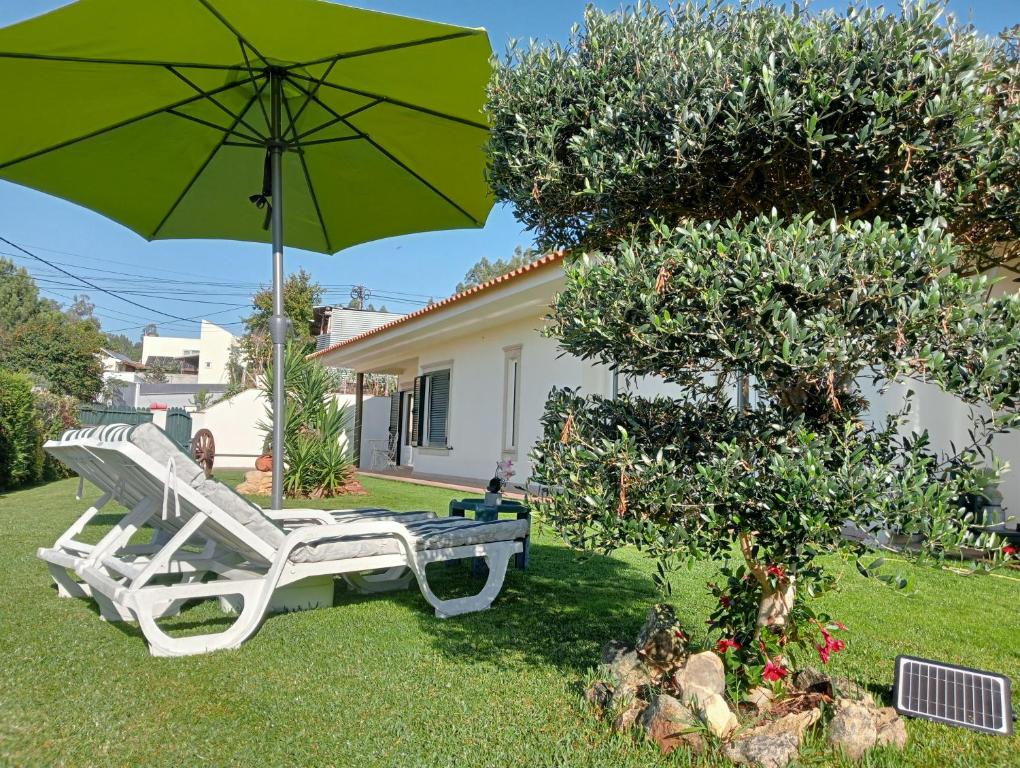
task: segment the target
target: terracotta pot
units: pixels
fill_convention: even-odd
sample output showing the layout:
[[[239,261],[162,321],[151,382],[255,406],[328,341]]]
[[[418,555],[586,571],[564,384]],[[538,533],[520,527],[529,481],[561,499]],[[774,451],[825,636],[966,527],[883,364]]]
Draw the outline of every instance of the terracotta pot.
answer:
[[[255,467],[256,469],[263,472],[268,472],[272,470],[273,459],[271,454],[265,454],[256,458]]]

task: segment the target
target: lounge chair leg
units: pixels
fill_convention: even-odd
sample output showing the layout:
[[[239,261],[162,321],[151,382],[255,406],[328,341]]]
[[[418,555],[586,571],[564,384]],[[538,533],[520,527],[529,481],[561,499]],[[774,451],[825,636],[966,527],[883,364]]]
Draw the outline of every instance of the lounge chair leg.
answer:
[[[488,577],[481,591],[476,595],[446,600],[441,600],[433,593],[428,584],[423,565],[416,564],[414,569],[423,595],[435,609],[436,618],[447,618],[466,613],[484,610],[489,608],[502,587],[510,557],[515,554],[515,542],[496,542],[484,545],[484,557],[488,570]]]
[[[256,583],[249,588],[237,593],[243,597],[243,606],[237,619],[226,631],[202,635],[174,638],[163,631],[156,623],[156,606],[136,607],[134,611],[141,629],[148,643],[151,655],[162,657],[177,657],[201,654],[218,650],[237,648],[256,631],[265,616],[267,603],[260,584]]]
[[[362,594],[372,594],[406,590],[415,576],[409,568],[403,567],[396,567],[381,572],[365,573],[353,573],[343,574],[343,579],[351,589]]]
[[[91,593],[87,584],[75,580],[69,573],[68,569],[52,563],[47,563],[50,574],[57,587],[58,596],[65,598],[85,598],[89,597]]]

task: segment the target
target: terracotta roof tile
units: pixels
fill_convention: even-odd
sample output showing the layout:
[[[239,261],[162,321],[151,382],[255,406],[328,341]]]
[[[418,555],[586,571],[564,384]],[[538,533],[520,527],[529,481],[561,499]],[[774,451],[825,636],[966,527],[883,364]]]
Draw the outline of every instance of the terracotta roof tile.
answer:
[[[310,354],[308,358],[316,358],[336,350],[350,345],[422,317],[446,309],[452,305],[481,294],[543,267],[561,261],[566,251],[557,251],[545,255],[538,259],[513,271],[461,292],[368,331]]]

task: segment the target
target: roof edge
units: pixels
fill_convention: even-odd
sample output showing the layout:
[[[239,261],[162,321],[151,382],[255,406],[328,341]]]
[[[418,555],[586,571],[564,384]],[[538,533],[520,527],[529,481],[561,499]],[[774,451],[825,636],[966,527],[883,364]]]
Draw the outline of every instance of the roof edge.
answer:
[[[515,270],[453,295],[434,304],[427,306],[351,338],[312,353],[307,356],[308,359],[319,358],[329,353],[351,345],[373,336],[442,310],[470,298],[479,296],[507,283],[552,264],[560,263],[568,252],[564,250],[557,250]]]

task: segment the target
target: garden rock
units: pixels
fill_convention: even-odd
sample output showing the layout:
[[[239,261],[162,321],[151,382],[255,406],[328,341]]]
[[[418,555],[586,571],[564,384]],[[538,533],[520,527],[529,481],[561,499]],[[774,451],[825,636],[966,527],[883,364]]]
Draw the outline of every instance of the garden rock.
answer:
[[[812,693],[819,693],[834,698],[840,697],[862,702],[871,707],[877,706],[873,697],[867,689],[843,676],[830,676],[814,667],[806,667],[796,672],[794,679],[794,685],[799,690]]]
[[[628,696],[636,697],[643,686],[650,685],[653,681],[653,677],[635,650],[621,649],[610,661],[602,664],[600,670],[603,677],[611,681],[614,697]]]
[[[613,695],[613,687],[604,681],[596,681],[585,690],[585,700],[601,714],[611,706]]]
[[[724,747],[724,755],[733,762],[739,764],[757,765],[766,768],[783,768],[796,757],[804,735],[821,717],[821,711],[816,708],[802,712],[793,713],[750,730],[738,737]]]
[[[665,755],[680,747],[684,747],[695,753],[700,753],[705,747],[704,737],[696,730],[700,724],[694,713],[672,696],[661,694],[654,697],[639,718],[639,722],[648,737],[658,745]]]
[[[725,694],[725,669],[722,661],[715,652],[707,651],[691,656],[681,668],[676,671],[674,679],[679,690],[683,692],[690,686],[696,686],[718,694]]]
[[[846,698],[841,698],[836,700],[836,711],[829,728],[829,742],[835,748],[841,749],[850,758],[859,759],[870,749],[876,746],[892,746],[899,749],[905,748],[907,738],[905,724],[893,708],[870,706],[866,703]]]
[[[752,705],[760,712],[765,711],[769,709],[775,697],[772,691],[762,686],[758,686],[750,690],[746,696],[746,701]]]
[[[670,671],[685,661],[687,657],[686,638],[673,607],[667,604],[657,604],[651,608],[637,638],[637,651],[645,661],[663,671]]]
[[[633,699],[624,707],[619,712],[614,719],[613,724],[613,730],[618,733],[626,732],[632,728],[644,712],[648,705],[643,701],[639,699]]]

